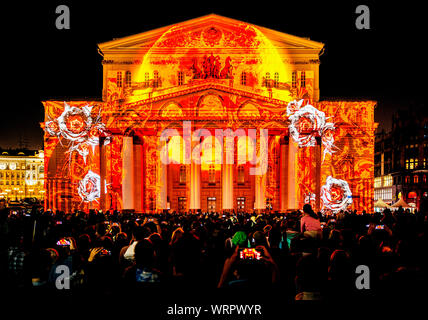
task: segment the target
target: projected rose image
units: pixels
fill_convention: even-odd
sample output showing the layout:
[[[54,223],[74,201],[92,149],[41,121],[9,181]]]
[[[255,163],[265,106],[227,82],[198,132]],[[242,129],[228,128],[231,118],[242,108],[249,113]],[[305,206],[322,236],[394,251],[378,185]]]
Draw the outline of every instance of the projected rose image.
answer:
[[[341,210],[345,210],[352,202],[352,193],[347,182],[343,180],[334,178],[330,176],[328,176],[325,185],[321,187],[321,199],[324,206],[323,210],[329,210],[333,212],[337,212]]]
[[[88,172],[83,179],[79,182],[78,191],[79,195],[81,198],[83,202],[90,202],[100,197],[100,176],[97,174],[89,170]]]

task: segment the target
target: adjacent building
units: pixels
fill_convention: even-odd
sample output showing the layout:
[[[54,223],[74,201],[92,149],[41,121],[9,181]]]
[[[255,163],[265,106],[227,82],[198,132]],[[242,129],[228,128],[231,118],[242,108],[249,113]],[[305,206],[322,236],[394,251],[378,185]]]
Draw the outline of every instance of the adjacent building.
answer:
[[[388,203],[396,202],[399,198],[403,198],[408,204],[415,208],[419,208],[422,199],[428,196],[428,186],[427,182],[428,170],[428,118],[427,113],[423,108],[419,108],[396,112],[393,116],[392,127],[391,131],[387,132],[383,131],[376,134],[375,153],[375,164],[374,197],[375,201],[381,199]]]
[[[27,198],[36,198],[40,200],[44,200],[44,153],[42,150],[38,151],[18,150],[9,150],[5,151],[0,151],[0,199],[4,199],[8,201],[18,201]]]

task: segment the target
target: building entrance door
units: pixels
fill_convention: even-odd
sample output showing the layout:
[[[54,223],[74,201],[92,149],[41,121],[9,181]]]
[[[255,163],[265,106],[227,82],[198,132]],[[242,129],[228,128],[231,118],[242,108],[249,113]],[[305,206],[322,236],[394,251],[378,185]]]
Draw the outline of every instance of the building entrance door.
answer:
[[[216,198],[214,197],[208,197],[207,200],[207,205],[208,211],[209,213],[213,213],[216,212]]]
[[[179,197],[178,200],[178,212],[180,213],[184,213],[186,210],[186,197]]]
[[[237,200],[237,211],[240,212],[244,212],[245,210],[245,197],[238,197]]]

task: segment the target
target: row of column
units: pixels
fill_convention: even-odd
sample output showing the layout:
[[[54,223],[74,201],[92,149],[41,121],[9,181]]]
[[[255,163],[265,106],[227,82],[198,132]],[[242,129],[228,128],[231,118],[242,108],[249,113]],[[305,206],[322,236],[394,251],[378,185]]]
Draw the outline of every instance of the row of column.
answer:
[[[133,145],[133,137],[124,136],[123,139],[123,156],[122,191],[123,209],[134,209],[141,212],[144,209],[142,204],[143,186],[143,180],[141,174],[143,170],[142,163],[142,145]],[[280,210],[283,212],[289,209],[294,209],[298,208],[296,192],[296,167],[298,146],[290,141],[289,143],[283,141],[280,145],[279,173],[280,183]],[[161,141],[158,138],[158,158],[156,180],[157,187],[156,192],[156,209],[159,210],[167,209],[167,166],[165,161],[161,161],[162,158],[166,159],[167,155],[166,141]],[[225,159],[230,152],[233,145],[224,144],[222,172],[222,210],[234,210],[233,191],[234,165]],[[195,210],[201,209],[201,165],[191,160],[190,170],[189,210]],[[255,175],[255,203],[254,207],[257,211],[266,209],[266,196],[265,194],[267,173],[260,175]],[[316,205],[319,209],[320,190],[321,150],[320,143],[317,142],[315,162],[316,160],[315,178]],[[102,203],[105,186],[103,177],[101,177],[101,197]],[[101,168],[101,176],[103,175],[103,168]]]

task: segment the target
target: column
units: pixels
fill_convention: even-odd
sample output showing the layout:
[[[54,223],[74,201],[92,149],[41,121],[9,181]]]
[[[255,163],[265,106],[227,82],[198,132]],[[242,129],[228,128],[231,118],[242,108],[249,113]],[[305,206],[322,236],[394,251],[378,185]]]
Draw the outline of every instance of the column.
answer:
[[[124,210],[129,209],[134,209],[134,168],[133,141],[133,137],[128,136],[124,136],[123,139],[122,164],[122,207]]]
[[[299,209],[297,208],[296,197],[296,167],[297,153],[298,149],[297,144],[294,143],[291,138],[289,138],[288,151],[288,209]]]
[[[100,152],[99,150],[100,157],[99,155],[100,167],[100,208],[104,213],[107,209],[106,200],[107,196],[105,191],[106,187],[105,180],[106,182],[106,158],[105,160],[106,154],[106,147],[104,144],[105,139],[106,138],[102,137],[98,140],[100,140],[99,147]]]
[[[161,212],[167,208],[167,168],[168,154],[167,141],[161,141],[159,136],[158,138],[158,151],[157,174],[156,178],[157,184],[156,193],[157,191],[156,200],[156,211]]]
[[[143,196],[143,192],[142,185],[143,187],[142,166],[142,146],[141,144],[137,144],[133,146],[134,158],[134,207],[136,212],[141,212],[143,211],[142,204]]]
[[[222,210],[233,210],[234,206],[233,195],[233,185],[234,147],[234,137],[223,137],[223,148],[222,152],[223,156],[222,169]]]
[[[200,162],[201,162],[200,152],[199,148],[195,149],[201,143],[198,141],[192,141],[192,157],[190,165],[190,204],[189,209],[195,211],[201,208],[200,201],[201,201],[200,197],[201,187],[200,181],[201,175],[201,166]]]
[[[320,203],[320,199],[321,179],[321,162],[322,156],[321,137],[317,137],[316,139],[315,160],[316,161],[315,176],[316,181],[315,182],[316,205],[316,208],[313,208],[314,211],[318,211],[321,210]]]
[[[255,209],[258,211],[265,210],[266,208],[266,199],[265,195],[266,183],[266,174],[262,174],[264,175],[256,175],[255,178]]]
[[[261,135],[257,134],[256,148],[258,157],[257,166],[261,168],[261,170],[257,170],[255,177],[255,210],[262,211],[266,209],[266,195],[265,197],[266,183],[267,172],[268,158],[267,150],[269,143],[269,136],[263,137],[263,139]],[[265,170],[262,169],[266,169],[266,173]]]
[[[47,201],[47,208],[45,209],[49,209],[53,210],[53,191],[52,182],[52,178],[49,178],[47,181],[47,196],[45,201]],[[47,170],[46,171],[47,173]]]
[[[280,211],[284,213],[287,209],[288,205],[288,196],[287,198],[288,187],[288,144],[285,144],[284,138],[283,136],[280,140]]]
[[[52,180],[53,188],[53,203],[52,207],[53,211],[56,211],[58,207],[57,205],[58,203],[57,185],[57,180],[56,178]]]

